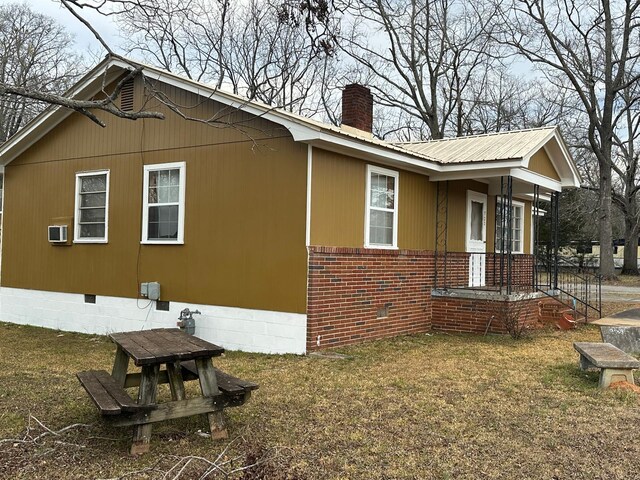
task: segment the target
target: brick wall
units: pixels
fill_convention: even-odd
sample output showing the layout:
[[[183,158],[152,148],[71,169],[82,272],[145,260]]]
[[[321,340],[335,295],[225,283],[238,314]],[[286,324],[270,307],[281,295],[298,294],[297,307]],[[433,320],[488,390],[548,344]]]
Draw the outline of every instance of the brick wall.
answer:
[[[372,132],[373,120],[373,96],[368,88],[358,84],[350,84],[345,86],[342,95],[342,124],[350,126],[368,132]]]
[[[517,315],[520,322],[534,328],[539,325],[539,304],[541,299],[537,294],[528,299],[506,301],[496,294],[495,299],[475,297],[469,295],[464,297],[455,293],[432,297],[432,326],[434,330],[459,333],[470,333],[483,334],[487,328],[490,318],[494,317],[487,332],[494,333],[507,333],[506,327],[500,319],[507,315]]]
[[[309,247],[309,266],[307,320],[307,351],[405,334],[430,331],[431,293],[433,286],[434,258],[432,251],[385,250],[330,247]]]

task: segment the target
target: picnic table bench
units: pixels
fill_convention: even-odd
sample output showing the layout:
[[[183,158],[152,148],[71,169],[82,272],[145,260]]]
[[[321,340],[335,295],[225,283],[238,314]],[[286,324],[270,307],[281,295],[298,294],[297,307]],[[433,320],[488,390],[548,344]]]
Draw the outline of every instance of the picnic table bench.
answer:
[[[212,439],[227,438],[227,433],[222,415],[223,408],[243,405],[250,397],[252,391],[258,388],[257,384],[231,376],[213,367],[211,359],[224,353],[223,348],[187,334],[178,329],[157,329],[144,331],[116,333],[109,336],[117,346],[112,374],[100,369],[77,373],[78,379],[107,422],[116,426],[135,426],[131,454],[146,453],[149,449],[153,422],[199,414],[208,414]],[[185,394],[184,381],[199,380],[202,396],[187,399]],[[157,385],[169,383],[172,401],[157,404]],[[141,368],[141,372],[127,373],[130,359]],[[133,400],[124,388],[138,387],[137,401]],[[159,369],[162,364],[166,365],[164,370]]]
[[[640,369],[640,361],[622,351],[610,343],[588,342],[573,342],[574,349],[580,353],[580,368],[583,370],[595,369],[600,369],[600,375],[599,384],[600,388],[606,388],[612,383],[620,381],[624,381],[634,384],[633,369]]]

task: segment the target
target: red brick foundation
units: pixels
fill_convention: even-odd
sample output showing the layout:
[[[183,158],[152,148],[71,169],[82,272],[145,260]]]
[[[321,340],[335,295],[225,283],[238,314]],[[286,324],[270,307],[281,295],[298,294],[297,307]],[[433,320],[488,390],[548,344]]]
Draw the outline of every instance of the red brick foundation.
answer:
[[[307,308],[307,351],[405,334],[427,332],[431,327],[431,291],[433,287],[434,257],[431,251],[384,250],[328,247],[309,247],[308,303]]]
[[[548,308],[540,305],[552,300],[540,294],[517,294],[510,297],[489,291],[452,290],[432,292],[435,286],[435,254],[431,251],[387,250],[309,246],[309,259],[307,305],[307,350],[310,351],[405,334],[421,333],[431,330],[483,334],[491,317],[490,333],[508,333],[502,318],[517,316],[522,325],[537,327],[541,316],[545,318]],[[469,253],[448,253],[447,259],[449,287],[463,287],[468,285]],[[524,291],[531,285],[533,263],[531,255],[514,255],[512,266],[514,289]],[[486,262],[486,284],[492,286],[495,269],[492,255],[488,255]],[[438,285],[444,285],[439,278]]]
[[[453,291],[439,293],[432,296],[432,330],[460,333],[471,333],[482,334],[486,332],[503,334],[508,332],[503,319],[508,316],[517,317],[520,326],[535,328],[539,325],[539,305],[542,298],[537,294],[526,294],[526,299],[517,299],[522,297],[514,294],[510,296],[494,294],[488,292]]]

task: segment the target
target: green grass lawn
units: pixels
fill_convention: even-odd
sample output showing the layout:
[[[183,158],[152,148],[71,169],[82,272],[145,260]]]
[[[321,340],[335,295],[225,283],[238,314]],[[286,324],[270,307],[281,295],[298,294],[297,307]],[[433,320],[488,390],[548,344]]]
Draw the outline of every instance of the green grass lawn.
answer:
[[[28,437],[24,437],[31,415],[54,431],[75,423],[88,424],[32,442],[1,441],[0,448],[0,478],[160,478],[183,457],[191,455],[214,459],[228,446],[223,460],[234,459],[234,468],[260,458],[260,466],[236,476],[245,479],[352,479],[574,478],[631,479],[640,477],[640,403],[637,393],[597,389],[597,374],[580,372],[572,341],[599,341],[598,329],[586,326],[575,332],[540,331],[517,343],[506,336],[416,335],[340,349],[348,358],[277,356],[229,352],[215,363],[226,372],[261,384],[247,405],[227,411],[231,444],[204,439],[197,431],[208,431],[204,415],[155,425],[151,453],[138,458],[127,455],[132,430],[107,428],[73,374],[83,369],[110,369],[115,347],[105,338],[0,323],[0,438],[30,439],[46,431],[31,417]],[[206,464],[195,459],[179,478],[199,478]]]

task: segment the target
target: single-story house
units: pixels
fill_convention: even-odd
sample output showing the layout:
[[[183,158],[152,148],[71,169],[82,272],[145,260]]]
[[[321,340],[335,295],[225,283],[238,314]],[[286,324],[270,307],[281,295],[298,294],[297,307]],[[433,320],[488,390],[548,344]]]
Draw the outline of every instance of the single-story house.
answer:
[[[372,137],[373,99],[367,88],[352,84],[343,91],[343,124],[339,128],[255,102],[147,65],[120,97],[121,109],[146,109],[163,112],[167,119],[126,120],[95,112],[108,126],[103,129],[75,111],[50,107],[0,147],[4,190],[0,284],[0,320],[80,332],[101,333],[174,326],[182,308],[197,309],[195,334],[230,349],[279,353],[299,353],[371,339],[435,329],[454,331],[484,331],[492,307],[478,305],[478,292],[487,292],[487,302],[504,297],[503,286],[531,285],[535,201],[580,185],[580,177],[558,128],[551,127],[407,144],[389,143]],[[111,56],[85,75],[71,91],[78,98],[94,98],[109,90],[137,64]],[[158,99],[158,91],[197,119],[218,119],[216,126],[183,118]],[[159,283],[159,299],[141,297],[141,283]]]

